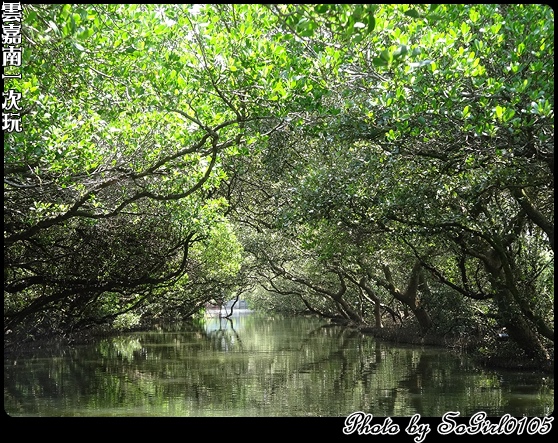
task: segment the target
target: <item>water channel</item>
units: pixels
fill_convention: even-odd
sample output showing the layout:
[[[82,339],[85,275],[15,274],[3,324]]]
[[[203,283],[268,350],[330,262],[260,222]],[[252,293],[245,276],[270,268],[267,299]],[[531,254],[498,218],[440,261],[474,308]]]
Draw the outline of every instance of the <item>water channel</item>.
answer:
[[[504,415],[536,417],[552,414],[554,409],[554,375],[483,369],[474,365],[466,358],[438,348],[409,346],[382,341],[338,326],[326,326],[324,320],[249,313],[235,316],[228,320],[213,316],[194,323],[160,327],[150,331],[127,333],[79,346],[54,346],[38,351],[4,356],[4,409],[9,416],[57,417],[77,416],[114,417],[295,417],[315,416],[344,417],[356,411],[364,411],[378,417],[410,417],[417,413],[424,417],[441,417],[448,411],[459,412],[463,418],[483,410],[490,418]]]

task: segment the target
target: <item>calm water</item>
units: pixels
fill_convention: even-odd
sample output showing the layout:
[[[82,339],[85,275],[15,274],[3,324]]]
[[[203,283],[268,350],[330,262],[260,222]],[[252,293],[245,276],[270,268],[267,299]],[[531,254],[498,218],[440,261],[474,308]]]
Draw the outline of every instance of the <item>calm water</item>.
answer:
[[[178,416],[185,417],[220,416],[262,416],[273,417],[328,416],[345,417],[355,411],[364,411],[379,417],[409,417],[417,413],[424,417],[440,417],[448,411],[459,412],[463,418],[481,410],[494,418],[508,413],[517,417],[550,415],[554,409],[554,377],[549,375],[484,370],[474,366],[466,359],[439,349],[396,345],[335,326],[323,327],[324,322],[316,319],[247,314],[234,317],[231,321],[214,317],[195,325],[187,324],[104,339],[89,345],[51,349],[4,359],[4,409],[10,416]]]

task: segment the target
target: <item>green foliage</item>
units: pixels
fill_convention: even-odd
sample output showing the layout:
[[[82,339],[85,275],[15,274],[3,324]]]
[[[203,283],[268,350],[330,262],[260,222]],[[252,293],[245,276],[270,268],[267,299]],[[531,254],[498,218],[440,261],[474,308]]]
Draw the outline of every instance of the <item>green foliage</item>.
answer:
[[[384,286],[383,266],[394,269],[394,283],[403,289],[414,257],[421,261],[431,280],[447,286],[433,298],[425,291],[412,302],[431,310],[437,330],[461,328],[460,334],[478,327],[473,300],[498,300],[487,305],[491,315],[508,322],[508,310],[528,319],[529,327],[545,337],[552,337],[545,294],[525,284],[525,280],[544,284],[547,266],[528,245],[542,242],[547,253],[553,250],[553,144],[553,82],[549,76],[553,70],[553,25],[551,9],[543,6],[503,5],[440,5],[429,8],[395,5],[378,7],[374,12],[374,32],[361,39],[324,30],[330,8],[318,4],[314,11],[297,6],[278,8],[273,12],[285,20],[285,28],[307,43],[305,53],[323,64],[322,77],[329,88],[316,112],[305,115],[305,123],[281,133],[280,142],[270,143],[264,159],[275,176],[260,201],[277,201],[276,194],[281,191],[283,204],[275,210],[279,232],[300,250],[296,267],[309,279],[314,275],[308,260],[321,264],[323,275],[334,267],[362,275],[361,263],[368,263],[368,278]],[[261,247],[276,251],[271,240]],[[528,338],[522,347],[538,346]],[[501,262],[506,263],[505,271],[498,271]],[[455,318],[462,318],[460,325],[453,325]],[[262,219],[261,228],[270,227]],[[317,39],[328,44],[316,45]],[[351,45],[343,46],[350,37]]]
[[[363,291],[368,287],[393,314],[420,306],[430,309],[441,330],[459,314],[469,328],[479,304],[485,314],[509,320],[510,311],[541,337],[552,337],[553,241],[554,26],[552,9],[542,5],[206,5],[94,5],[24,5],[25,46],[20,79],[7,79],[5,87],[21,91],[23,132],[5,133],[5,318],[10,328],[22,324],[65,329],[105,322],[128,323],[140,315],[156,316],[172,310],[187,317],[202,308],[205,301],[243,290],[258,281],[284,301],[269,304],[354,318],[351,309],[366,318],[373,304]],[[431,298],[426,284],[410,299],[387,297],[413,287],[408,275],[418,260],[428,283],[446,287]]]
[[[140,322],[141,317],[137,314],[130,312],[118,315],[113,323],[114,328],[118,330],[126,330],[138,325]]]
[[[204,274],[211,278],[225,279],[235,277],[241,269],[243,247],[238,240],[231,225],[225,221],[212,226],[208,234],[208,238],[202,242],[196,243],[192,251],[191,258],[202,263]]]

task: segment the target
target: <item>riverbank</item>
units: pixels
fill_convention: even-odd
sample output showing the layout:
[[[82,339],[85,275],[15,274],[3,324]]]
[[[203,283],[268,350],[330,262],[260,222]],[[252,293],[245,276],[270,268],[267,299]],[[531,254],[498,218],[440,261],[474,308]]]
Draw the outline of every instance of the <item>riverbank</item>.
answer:
[[[18,337],[11,334],[8,337],[4,336],[4,354],[7,355],[37,351],[68,346],[89,344],[99,339],[117,335],[122,333],[148,329],[148,326],[124,330],[120,330],[113,328],[108,325],[100,325],[89,329],[69,334],[55,333],[40,336],[32,338],[26,337]]]
[[[533,359],[522,355],[521,351],[510,342],[498,342],[475,337],[446,337],[433,334],[421,334],[412,328],[407,329],[395,327],[380,328],[370,327],[355,327],[363,333],[387,341],[422,346],[432,346],[442,348],[451,352],[464,353],[470,356],[476,364],[489,368],[515,370],[546,373],[554,373],[554,351],[549,349],[550,360],[542,361]]]

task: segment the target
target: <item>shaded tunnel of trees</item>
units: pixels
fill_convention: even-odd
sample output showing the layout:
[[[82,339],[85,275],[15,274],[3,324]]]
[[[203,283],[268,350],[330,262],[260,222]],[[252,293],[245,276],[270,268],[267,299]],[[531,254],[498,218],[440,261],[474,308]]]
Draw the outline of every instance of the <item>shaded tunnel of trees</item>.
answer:
[[[360,328],[405,328],[418,336],[433,333],[450,340],[475,337],[490,346],[502,327],[520,355],[546,363],[554,353],[554,13],[546,5],[101,5],[23,5],[21,78],[6,78],[3,90],[21,92],[21,132],[4,132],[4,346],[55,334],[67,335],[103,324],[122,329],[155,319],[182,320],[201,312],[205,306],[242,296],[258,309],[317,315]]]

